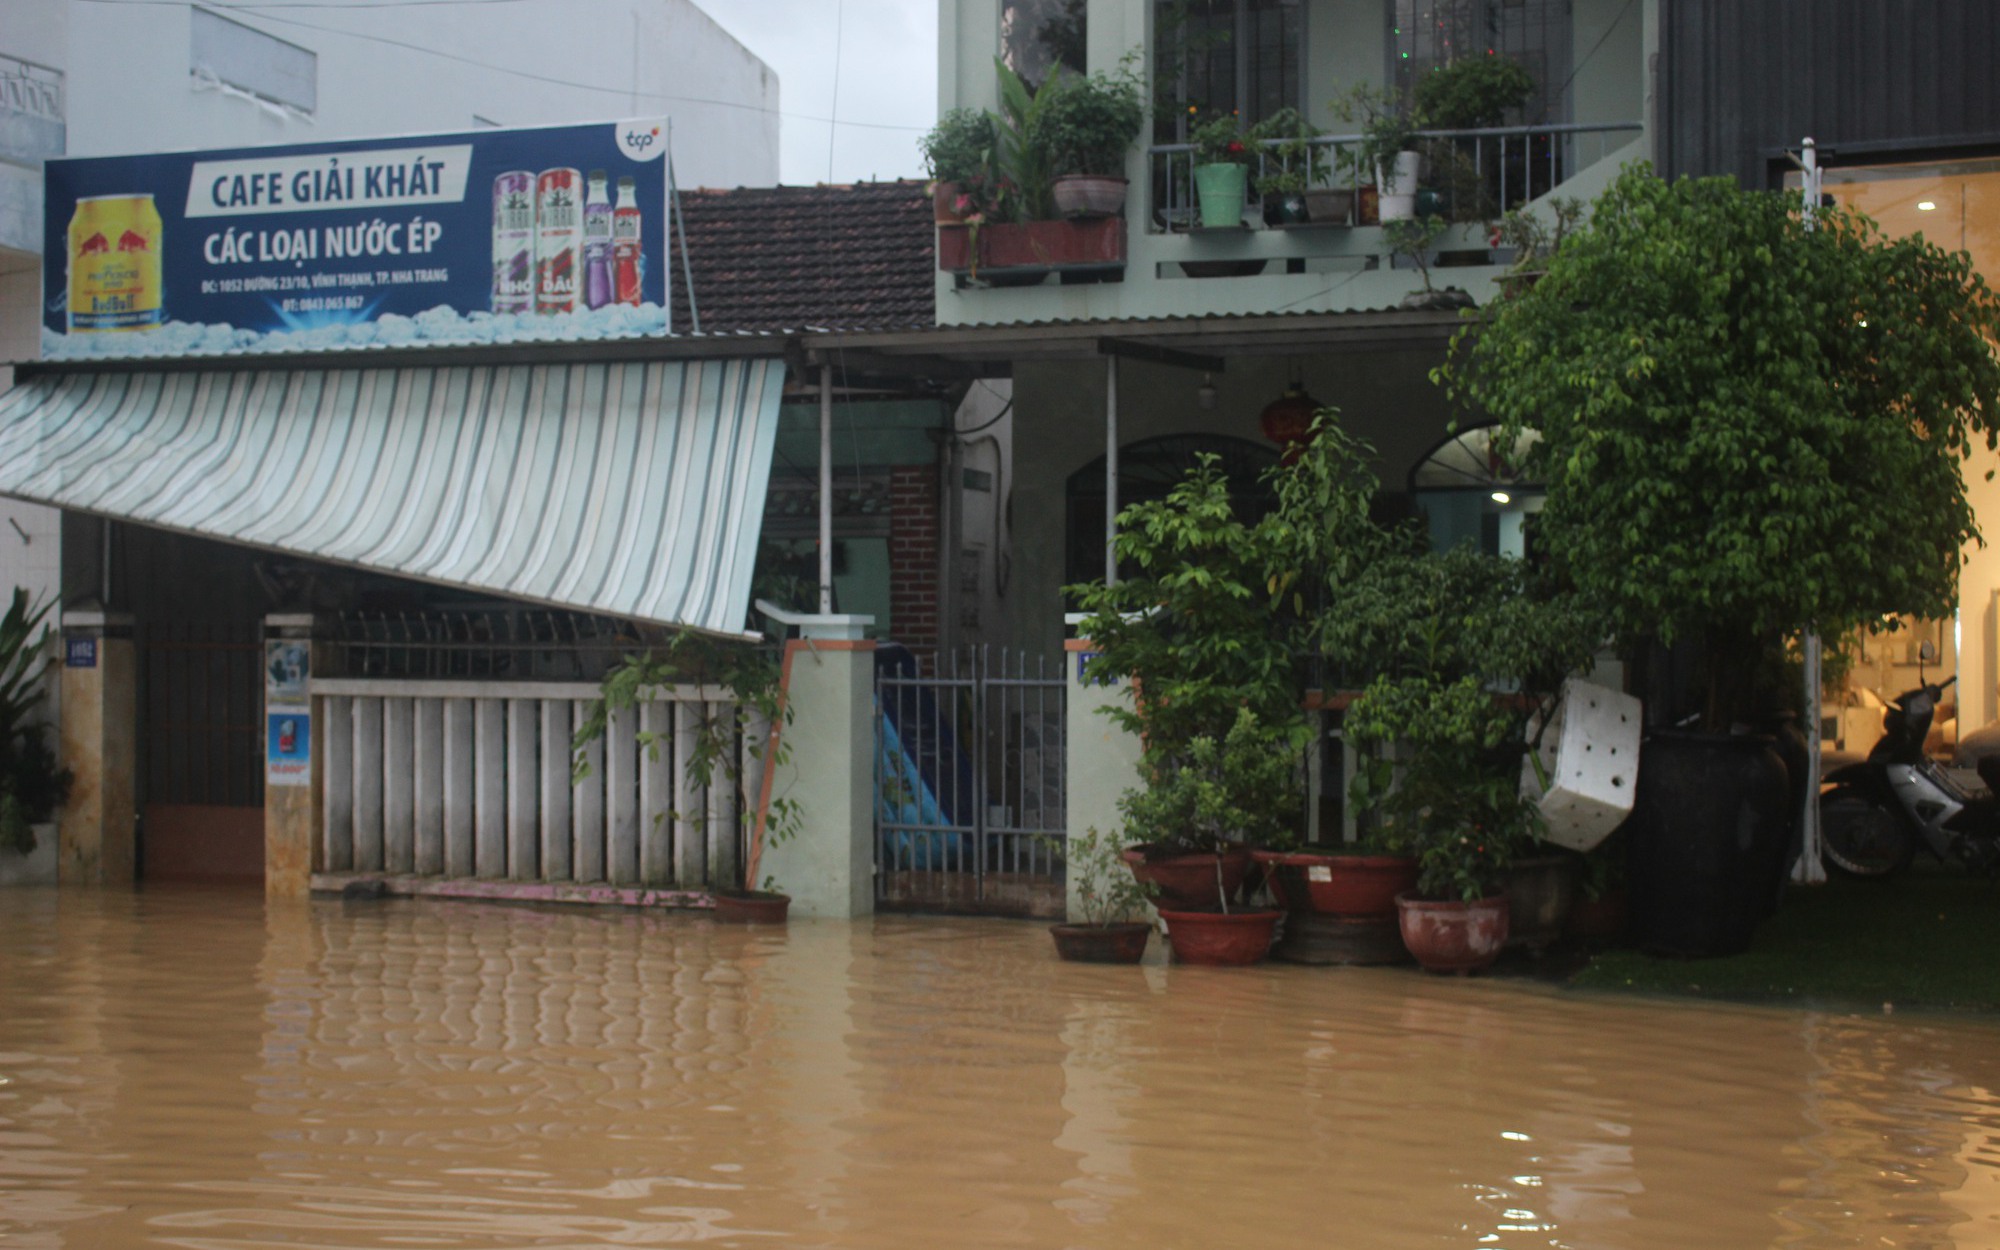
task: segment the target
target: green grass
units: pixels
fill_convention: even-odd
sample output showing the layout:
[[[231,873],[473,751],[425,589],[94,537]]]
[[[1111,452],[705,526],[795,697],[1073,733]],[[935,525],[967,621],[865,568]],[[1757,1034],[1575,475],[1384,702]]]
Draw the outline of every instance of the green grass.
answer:
[[[1824,886],[1790,888],[1780,912],[1759,928],[1748,951],[1736,956],[1698,960],[1657,959],[1627,949],[1597,955],[1568,982],[1576,987],[1877,1009],[1884,1006],[2000,1012],[2000,886],[1955,871],[1920,867],[1883,883],[1836,878]]]

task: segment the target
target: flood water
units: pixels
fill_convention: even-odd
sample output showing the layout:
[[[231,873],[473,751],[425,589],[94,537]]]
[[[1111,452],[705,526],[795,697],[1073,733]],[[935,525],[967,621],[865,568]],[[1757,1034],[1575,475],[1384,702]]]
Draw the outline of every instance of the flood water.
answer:
[[[1004,921],[898,918],[732,930],[693,914],[567,911],[397,900],[270,907],[256,893],[192,890],[100,894],[0,890],[0,1247],[573,1247],[669,1245],[881,1247],[2000,1247],[2000,1021],[1868,1015],[1587,996],[1521,981],[1434,979],[1403,969],[1094,967],[1059,964],[1041,926]]]

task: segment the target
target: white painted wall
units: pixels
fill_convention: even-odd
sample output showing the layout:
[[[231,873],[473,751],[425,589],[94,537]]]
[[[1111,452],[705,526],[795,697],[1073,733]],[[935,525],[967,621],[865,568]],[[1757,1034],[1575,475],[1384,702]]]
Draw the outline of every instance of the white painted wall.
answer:
[[[777,181],[778,83],[773,73],[689,0],[522,0],[504,5],[316,6],[296,11],[228,9],[228,18],[317,53],[318,109],[311,121],[274,115],[245,100],[195,88],[190,75],[191,16],[187,7],[78,3],[68,7],[69,149],[74,156],[313,141],[476,128],[478,117],[509,127],[665,114],[674,117],[676,173],[684,186],[771,185]],[[0,52],[13,42],[11,20],[0,32]]]

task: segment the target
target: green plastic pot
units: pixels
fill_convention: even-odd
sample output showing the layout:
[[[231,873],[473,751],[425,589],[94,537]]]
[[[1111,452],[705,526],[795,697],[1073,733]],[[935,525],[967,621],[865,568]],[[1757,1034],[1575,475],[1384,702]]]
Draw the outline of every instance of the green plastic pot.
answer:
[[[1198,200],[1201,225],[1205,227],[1233,227],[1241,224],[1246,203],[1247,183],[1247,167],[1235,163],[1223,162],[1194,167],[1193,173]]]

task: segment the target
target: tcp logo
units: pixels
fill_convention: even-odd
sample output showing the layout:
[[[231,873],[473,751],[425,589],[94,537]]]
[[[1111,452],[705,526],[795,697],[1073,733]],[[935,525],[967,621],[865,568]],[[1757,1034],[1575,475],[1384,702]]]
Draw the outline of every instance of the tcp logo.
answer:
[[[627,122],[619,127],[618,142],[627,157],[636,161],[646,161],[656,158],[664,149],[662,125],[657,123],[641,123]]]

